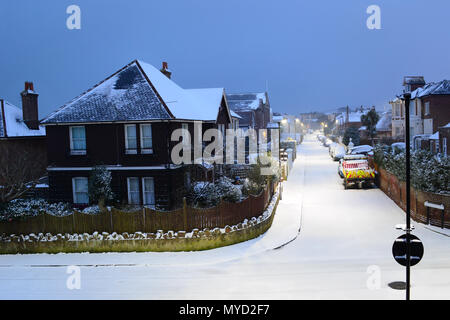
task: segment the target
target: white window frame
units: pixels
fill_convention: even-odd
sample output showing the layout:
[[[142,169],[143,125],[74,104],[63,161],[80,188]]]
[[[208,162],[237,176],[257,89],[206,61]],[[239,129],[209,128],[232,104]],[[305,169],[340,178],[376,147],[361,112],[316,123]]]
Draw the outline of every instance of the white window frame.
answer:
[[[76,192],[76,180],[78,180],[82,179],[86,181],[88,186],[88,178],[86,177],[73,177],[72,180],[73,201],[74,204],[87,205],[89,204],[89,190],[87,189],[86,191],[88,200],[87,203],[79,202],[78,201],[77,193],[81,193],[80,192]]]
[[[153,140],[152,125],[150,124],[141,124],[140,127],[140,141],[141,153],[144,154],[153,154]],[[150,127],[151,136],[152,142],[151,148],[144,148],[143,132],[143,128],[147,126]]]
[[[155,194],[155,182],[153,177],[142,177],[141,181],[142,183],[142,202],[144,206],[148,206],[155,207],[156,199]],[[146,203],[146,199],[145,194],[147,192],[149,192],[145,190],[145,179],[151,179],[153,183],[153,198],[155,202],[155,203]]]
[[[136,125],[134,124],[128,124],[124,126],[125,134],[125,153],[128,154],[137,154],[137,134]],[[131,149],[129,148],[128,137],[128,127],[134,127],[134,129],[136,133],[136,149]]]
[[[127,188],[128,204],[133,205],[138,205],[142,202],[139,183],[139,178],[137,177],[127,177]],[[132,203],[132,199],[131,194],[132,193],[130,187],[130,180],[132,179],[136,179],[138,183],[138,190],[133,192],[138,194],[139,198],[139,199],[138,203]]]
[[[428,100],[426,103],[425,101],[424,115],[430,115],[430,103]]]
[[[70,126],[69,128],[70,146],[70,154],[73,155],[85,155],[87,154],[87,143],[86,134],[86,130],[85,126]],[[83,128],[85,132],[85,146],[86,148],[83,150],[75,150],[74,147],[73,140],[73,136],[72,129],[76,129],[74,128]]]

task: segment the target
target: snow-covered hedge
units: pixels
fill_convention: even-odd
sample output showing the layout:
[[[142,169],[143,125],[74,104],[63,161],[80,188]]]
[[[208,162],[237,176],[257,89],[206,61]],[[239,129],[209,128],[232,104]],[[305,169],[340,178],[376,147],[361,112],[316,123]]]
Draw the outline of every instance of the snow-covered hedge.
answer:
[[[6,220],[15,219],[21,217],[26,217],[37,216],[41,214],[46,213],[57,216],[63,216],[72,214],[73,210],[69,203],[50,203],[43,199],[17,199],[11,201],[0,208],[0,220]]]
[[[415,189],[427,192],[440,193],[450,193],[450,157],[436,155],[426,150],[416,150],[411,152],[411,181],[412,185]],[[374,149],[374,159],[377,164],[396,176],[402,181],[406,181],[406,162],[405,151],[400,149],[393,149],[390,147],[382,145],[377,145]]]

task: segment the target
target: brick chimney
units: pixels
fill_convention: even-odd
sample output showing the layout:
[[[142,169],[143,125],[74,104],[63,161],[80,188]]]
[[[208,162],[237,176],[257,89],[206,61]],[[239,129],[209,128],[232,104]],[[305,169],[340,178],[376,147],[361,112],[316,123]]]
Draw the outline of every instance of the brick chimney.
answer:
[[[162,62],[162,68],[160,70],[162,73],[170,79],[171,79],[171,75],[172,73],[168,68],[168,63],[166,62]]]
[[[404,76],[403,83],[404,88],[404,92],[411,92],[417,89],[418,88],[423,87],[426,83],[423,76]]]
[[[29,129],[35,130],[39,130],[38,109],[38,94],[34,90],[33,82],[25,82],[25,89],[21,92],[22,102],[23,119],[25,124],[27,125]]]

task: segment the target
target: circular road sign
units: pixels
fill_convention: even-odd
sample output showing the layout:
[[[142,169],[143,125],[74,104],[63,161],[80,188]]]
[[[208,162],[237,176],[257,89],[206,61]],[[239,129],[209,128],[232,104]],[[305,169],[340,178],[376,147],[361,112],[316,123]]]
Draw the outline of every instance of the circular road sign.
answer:
[[[394,258],[400,265],[405,266],[407,265],[407,240],[409,237],[410,243],[410,266],[414,266],[420,262],[423,256],[424,252],[424,246],[419,238],[411,234],[404,234],[396,239],[393,244],[392,251]]]

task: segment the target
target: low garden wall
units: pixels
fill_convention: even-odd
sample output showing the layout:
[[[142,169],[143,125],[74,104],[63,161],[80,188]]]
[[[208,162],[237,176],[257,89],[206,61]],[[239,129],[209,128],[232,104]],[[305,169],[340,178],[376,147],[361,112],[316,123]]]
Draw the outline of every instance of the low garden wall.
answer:
[[[155,251],[184,251],[205,250],[229,245],[252,239],[267,231],[271,226],[279,198],[279,188],[275,189],[272,197],[271,186],[267,188],[257,197],[251,197],[239,203],[231,204],[222,202],[218,207],[209,209],[198,209],[185,207],[179,212],[158,212],[146,209],[138,213],[124,213],[113,210],[99,215],[89,215],[78,213],[64,217],[55,217],[47,214],[25,220],[5,223],[0,230],[0,254],[33,253],[86,252],[132,252]],[[4,225],[14,225],[15,233]],[[157,214],[151,217],[151,223],[146,215]],[[191,230],[190,232],[171,230]],[[165,219],[163,214],[170,215]],[[225,216],[224,212],[230,213]],[[62,231],[65,227],[67,231]]]
[[[411,217],[416,221],[423,223],[428,223],[435,226],[447,228],[450,228],[450,195],[432,193],[416,190],[411,186],[411,200],[410,204],[411,208]],[[400,207],[404,210],[406,210],[406,183],[399,180],[396,176],[381,168],[377,168],[378,174],[378,184],[381,190],[387,195]],[[426,201],[436,204],[444,204],[444,211],[434,208],[429,208],[424,205]]]

